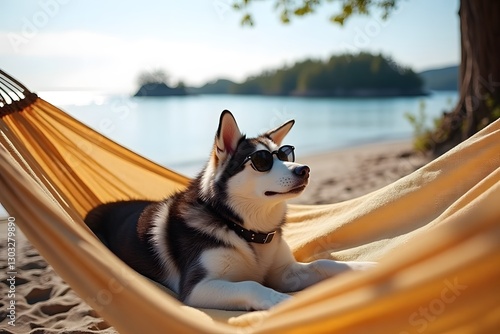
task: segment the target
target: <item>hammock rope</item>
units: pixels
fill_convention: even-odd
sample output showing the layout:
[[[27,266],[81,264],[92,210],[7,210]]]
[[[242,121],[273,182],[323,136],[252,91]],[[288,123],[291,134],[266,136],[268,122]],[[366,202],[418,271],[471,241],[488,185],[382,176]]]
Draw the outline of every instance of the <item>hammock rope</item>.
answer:
[[[23,85],[18,81],[10,76],[6,73],[0,69],[0,118],[13,113],[22,111],[33,103],[37,98],[37,94],[30,91]]]

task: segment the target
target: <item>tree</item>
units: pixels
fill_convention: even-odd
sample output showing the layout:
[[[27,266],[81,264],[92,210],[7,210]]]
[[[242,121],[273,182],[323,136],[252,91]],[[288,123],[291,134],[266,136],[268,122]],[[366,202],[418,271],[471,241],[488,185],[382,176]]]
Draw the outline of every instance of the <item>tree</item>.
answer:
[[[327,61],[317,60],[307,60],[277,69],[266,71],[259,75],[248,78],[244,83],[231,85],[231,93],[244,94],[284,95],[315,96],[356,96],[418,95],[422,94],[422,80],[411,69],[400,66],[391,59],[380,54],[374,55],[367,53],[351,54],[333,55]]]
[[[148,84],[167,84],[167,83],[169,76],[164,70],[158,69],[155,70],[151,71],[145,71],[139,74],[139,75],[137,80],[139,85],[142,86]]]
[[[460,69],[459,100],[454,110],[444,115],[433,138],[436,143],[434,150],[438,154],[442,153],[461,141],[469,137],[496,119],[500,117],[500,51],[498,47],[500,40],[498,15],[500,14],[500,1],[494,0],[461,0],[459,13],[460,17],[461,45],[461,64]]]
[[[437,124],[436,128],[426,135],[427,148],[433,151],[436,155],[440,155],[500,117],[500,47],[500,25],[498,19],[500,11],[500,0],[461,0],[459,8],[461,40],[461,57],[459,91],[459,101],[453,110],[444,114]],[[330,17],[331,22],[343,25],[345,21],[354,14],[369,15],[372,9],[382,9],[382,18],[387,18],[396,7],[398,0],[337,0],[341,5],[341,10]],[[269,0],[273,1],[283,23],[289,23],[292,17],[313,14],[326,0],[302,0],[298,1],[284,0]],[[253,25],[254,21],[249,9],[249,5],[253,0],[236,0],[232,3],[234,8],[243,12],[242,24]]]
[[[141,97],[150,96],[154,97],[165,96],[182,96],[187,94],[184,83],[181,80],[177,85],[177,87],[173,88],[168,85],[169,77],[166,72],[160,69],[155,70],[142,72],[139,76],[137,80],[140,87],[134,95],[136,97]]]

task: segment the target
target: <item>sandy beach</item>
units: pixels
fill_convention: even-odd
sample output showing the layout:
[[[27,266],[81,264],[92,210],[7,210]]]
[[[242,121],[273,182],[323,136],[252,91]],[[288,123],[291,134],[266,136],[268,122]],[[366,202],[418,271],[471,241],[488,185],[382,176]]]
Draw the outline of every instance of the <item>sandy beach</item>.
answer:
[[[14,299],[8,297],[14,287],[10,279],[8,264],[7,217],[3,217],[0,227],[0,333],[117,333],[113,328],[77,296],[75,292],[61,279],[18,229],[16,235],[16,258],[15,295]],[[306,157],[297,157],[298,162],[308,164],[311,169],[311,178],[309,186],[303,194],[291,203],[310,204],[319,204],[334,203],[357,197],[385,186],[423,166],[429,160],[424,156],[413,152],[409,141],[397,141],[359,146]],[[9,324],[9,300],[15,300],[16,311],[15,327]]]

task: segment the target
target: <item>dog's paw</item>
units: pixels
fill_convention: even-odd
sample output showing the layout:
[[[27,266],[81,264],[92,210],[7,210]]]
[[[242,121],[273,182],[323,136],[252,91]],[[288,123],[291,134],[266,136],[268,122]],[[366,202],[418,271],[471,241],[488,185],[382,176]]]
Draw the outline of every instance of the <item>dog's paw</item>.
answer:
[[[256,301],[255,305],[253,307],[254,310],[267,310],[283,302],[292,298],[290,295],[282,293],[276,291],[272,291],[269,295],[262,299],[258,301]]]
[[[377,266],[379,264],[376,262],[358,262],[352,261],[354,262],[346,262],[347,265],[353,270],[359,271],[371,269]]]

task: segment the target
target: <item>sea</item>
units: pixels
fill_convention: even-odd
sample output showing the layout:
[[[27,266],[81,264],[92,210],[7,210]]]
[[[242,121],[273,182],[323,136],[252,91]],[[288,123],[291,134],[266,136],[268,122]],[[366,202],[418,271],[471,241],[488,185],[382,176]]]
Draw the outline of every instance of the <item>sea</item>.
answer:
[[[91,91],[46,91],[37,93],[42,98],[99,132],[126,147],[156,162],[189,176],[194,176],[208,159],[221,112],[226,109],[233,113],[242,132],[251,137],[274,128],[291,119],[297,121],[284,142],[296,146],[296,156],[310,155],[369,143],[411,139],[415,131],[405,115],[411,114],[422,120],[428,128],[443,112],[451,110],[459,97],[457,91],[432,91],[429,95],[416,97],[345,98],[293,97],[233,95],[193,95],[173,97],[145,98],[132,97],[128,95]]]

